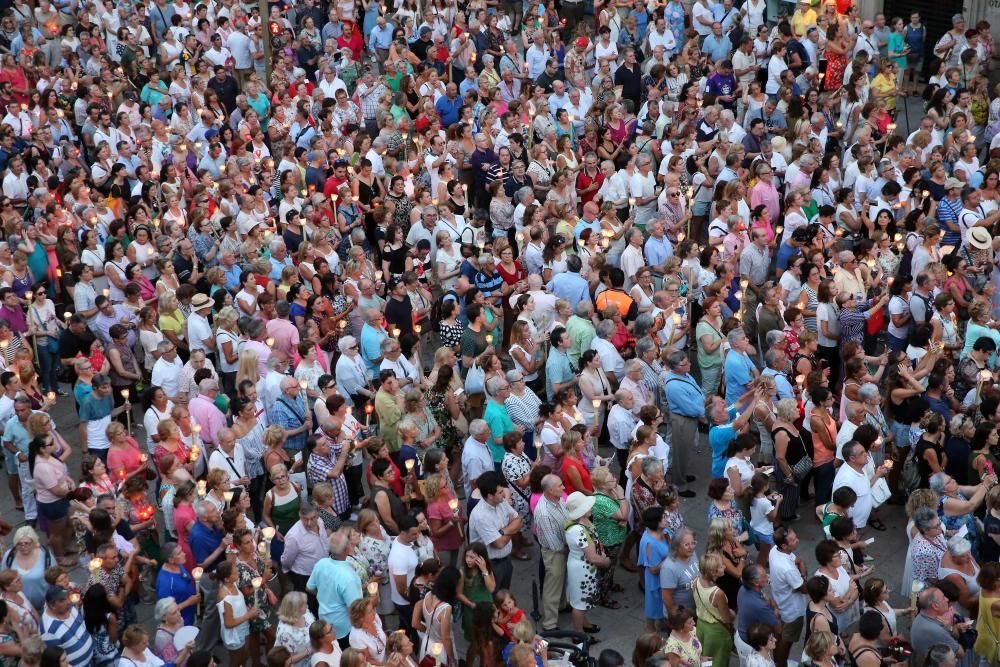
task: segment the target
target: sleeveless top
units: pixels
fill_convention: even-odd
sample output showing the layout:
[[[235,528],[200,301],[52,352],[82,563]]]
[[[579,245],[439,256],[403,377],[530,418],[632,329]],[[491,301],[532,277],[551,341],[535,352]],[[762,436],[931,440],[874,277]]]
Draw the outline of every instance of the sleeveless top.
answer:
[[[771,432],[772,438],[776,443],[776,434],[783,431],[789,439],[786,448],[785,459],[787,464],[792,467],[802,459],[806,453],[806,446],[802,438],[801,433],[795,437],[786,427],[776,427]]]
[[[115,270],[121,280],[127,282],[127,278],[125,270],[128,264],[127,258],[123,258],[122,265],[110,259],[106,260],[105,267],[107,274],[109,270]],[[123,289],[116,287],[114,283],[109,280],[109,299],[114,303],[119,303],[125,301],[125,294]],[[114,268],[108,269],[109,265]]]
[[[528,382],[533,381],[539,376],[538,369],[532,373],[530,373],[518,362],[517,357],[512,354],[510,355],[515,367],[522,375],[524,380]],[[522,352],[525,356],[530,358],[531,356],[520,344],[513,344],[510,349],[511,353],[516,348]]]
[[[807,607],[806,614],[806,627],[804,640],[808,640],[813,630],[813,622],[815,618],[821,614]],[[829,618],[825,614],[821,615],[828,620],[830,632],[836,636],[839,635],[839,625],[835,615],[833,614],[831,609]]]
[[[871,652],[877,655],[879,659],[879,666],[881,667],[886,664],[884,659],[880,651],[873,647],[867,646],[863,646],[850,654],[852,665],[857,665],[857,657],[867,652]]]
[[[121,360],[122,368],[136,372],[140,371],[133,351],[130,345],[111,342],[109,350],[113,349],[118,351]],[[129,386],[135,381],[120,376],[112,365],[109,373],[111,380],[112,386],[119,387],[124,387]]]
[[[694,581],[692,588],[698,620],[710,624],[726,625],[722,619],[719,611],[715,606],[713,602],[716,595],[721,590],[716,584],[709,587],[702,587],[700,577]]]
[[[284,534],[298,521],[299,515],[300,496],[298,491],[293,486],[291,491],[284,496],[279,496],[273,488],[269,491],[272,500],[271,519],[278,531]]]

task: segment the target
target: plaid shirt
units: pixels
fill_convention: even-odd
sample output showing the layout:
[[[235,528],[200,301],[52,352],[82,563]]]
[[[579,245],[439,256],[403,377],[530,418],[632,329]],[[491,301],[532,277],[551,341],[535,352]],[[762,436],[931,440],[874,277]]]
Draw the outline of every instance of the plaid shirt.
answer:
[[[374,120],[379,109],[379,100],[384,92],[388,90],[386,86],[381,81],[377,81],[374,85],[369,87],[362,83],[358,86],[357,93],[363,115],[366,120]]]
[[[317,429],[316,436],[324,439],[330,444],[330,454],[325,457],[313,452],[309,455],[306,472],[308,485],[311,489],[321,482],[327,482],[331,484],[334,491],[333,508],[337,514],[345,512],[349,507],[349,497],[346,479],[343,474],[333,478],[328,477],[329,471],[333,469],[343,449],[343,445],[324,434],[321,429]]]
[[[565,503],[561,500],[557,503],[552,502],[543,496],[539,500],[534,510],[534,517],[533,526],[539,543],[543,549],[560,552],[566,550],[565,527],[567,518]]]

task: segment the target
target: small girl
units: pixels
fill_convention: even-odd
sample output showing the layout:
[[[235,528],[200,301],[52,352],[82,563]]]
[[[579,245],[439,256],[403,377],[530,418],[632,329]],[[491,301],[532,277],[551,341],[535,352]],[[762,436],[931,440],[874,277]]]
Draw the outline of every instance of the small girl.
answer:
[[[508,589],[500,589],[494,596],[495,613],[492,623],[496,634],[506,637],[507,641],[515,641],[512,631],[515,625],[525,618],[525,612],[518,607],[516,599]]]
[[[680,499],[676,488],[671,485],[658,492],[656,498],[657,502],[664,510],[665,527],[664,532],[668,542],[677,531],[685,525],[683,516],[679,508]]]
[[[769,495],[769,478],[761,472],[757,472],[752,477],[748,491],[751,498],[750,507],[750,528],[752,539],[758,550],[757,563],[763,567],[767,565],[769,552],[774,542],[773,538],[774,524],[778,515],[777,509],[781,502],[783,495],[775,493]]]

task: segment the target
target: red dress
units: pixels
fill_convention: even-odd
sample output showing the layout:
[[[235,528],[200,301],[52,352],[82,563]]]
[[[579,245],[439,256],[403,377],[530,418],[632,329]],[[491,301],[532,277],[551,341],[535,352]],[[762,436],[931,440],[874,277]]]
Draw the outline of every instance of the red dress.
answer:
[[[848,60],[846,53],[842,54],[836,53],[830,49],[826,49],[827,68],[823,83],[823,91],[835,91],[843,87],[843,78],[846,68]]]
[[[518,261],[514,261],[514,271],[513,273],[506,271],[502,263],[496,263],[496,270],[507,285],[512,285],[521,280],[526,280],[527,276],[527,271]]]
[[[566,489],[566,493],[570,494],[576,491],[585,491],[588,493],[593,493],[593,486],[589,472],[581,462],[569,456],[563,456],[561,464],[561,475]],[[578,471],[582,486],[582,488],[576,488],[567,473],[570,468],[574,468]]]

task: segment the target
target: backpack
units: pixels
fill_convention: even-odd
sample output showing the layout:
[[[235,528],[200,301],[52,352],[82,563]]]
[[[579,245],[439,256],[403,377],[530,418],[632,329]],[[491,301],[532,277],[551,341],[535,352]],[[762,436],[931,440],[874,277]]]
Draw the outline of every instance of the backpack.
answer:
[[[900,481],[900,489],[905,497],[911,495],[919,486],[921,481],[921,477],[917,460],[914,454],[916,448],[914,445],[904,461]]]

